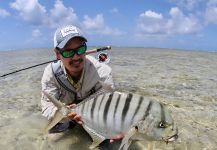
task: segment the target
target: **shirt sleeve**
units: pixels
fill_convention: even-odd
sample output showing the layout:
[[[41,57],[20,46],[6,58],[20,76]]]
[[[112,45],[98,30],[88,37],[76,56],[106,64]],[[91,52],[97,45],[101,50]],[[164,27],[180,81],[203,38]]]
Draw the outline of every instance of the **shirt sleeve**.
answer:
[[[45,69],[42,78],[41,83],[42,87],[42,91],[46,91],[49,94],[55,96],[58,100],[59,90],[59,89],[55,81],[56,80],[53,74],[52,70],[51,65],[48,65]],[[57,106],[56,108],[51,101],[42,93],[41,100],[42,111],[42,115],[49,119],[50,120],[54,115],[57,110]]]
[[[114,88],[114,84],[112,74],[112,70],[108,65],[102,64],[100,75],[100,76],[104,83],[110,86],[111,86],[111,87],[114,91],[115,86]]]
[[[111,67],[106,64],[102,63],[101,63],[93,57],[91,56],[87,56],[88,59],[93,63],[96,68],[102,82],[103,82],[108,85],[114,90],[115,88],[112,75],[112,71]]]

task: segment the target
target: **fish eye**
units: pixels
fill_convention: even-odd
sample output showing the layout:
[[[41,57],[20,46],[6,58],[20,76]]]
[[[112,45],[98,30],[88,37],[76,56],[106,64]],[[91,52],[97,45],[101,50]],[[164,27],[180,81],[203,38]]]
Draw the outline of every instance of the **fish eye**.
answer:
[[[167,124],[166,126],[166,122],[162,121],[161,121],[158,126],[160,127],[158,128],[166,128]]]

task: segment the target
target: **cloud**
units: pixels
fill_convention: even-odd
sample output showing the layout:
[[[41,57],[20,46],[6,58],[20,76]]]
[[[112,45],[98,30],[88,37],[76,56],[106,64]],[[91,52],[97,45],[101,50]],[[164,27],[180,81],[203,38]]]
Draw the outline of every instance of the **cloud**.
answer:
[[[80,22],[78,17],[73,8],[64,6],[63,2],[60,0],[56,0],[52,9],[48,10],[42,5],[40,4],[38,0],[16,0],[15,2],[11,3],[10,4],[11,8],[16,10],[18,13],[20,18],[26,22],[36,27],[40,27],[55,28],[63,25],[70,24],[81,26],[83,25],[85,30],[89,33],[93,34],[98,33],[96,34],[111,35],[118,35],[123,34],[117,29],[113,29],[108,26],[105,24],[103,15],[101,14],[96,15],[96,17],[92,18],[87,15],[84,16],[84,21]],[[119,11],[114,9],[113,11]],[[37,32],[33,33],[37,35]]]
[[[209,2],[208,0],[207,7],[205,13],[205,21],[207,24],[214,23],[212,24],[217,24],[217,0],[210,0]]]
[[[113,14],[118,14],[119,12],[120,11],[116,8],[112,8],[109,12]]]
[[[187,10],[192,12],[196,14],[201,20],[201,22],[205,23],[205,25],[212,24],[217,24],[217,0],[169,0],[169,1],[178,5],[179,7],[187,9]]]
[[[95,18],[91,18],[87,15],[84,16],[84,20],[83,23],[84,29],[89,31],[89,33],[95,34],[95,33],[99,34],[110,35],[119,35],[123,34],[118,30],[116,29],[112,29],[106,25],[105,26],[104,18],[102,14],[97,14]]]
[[[0,7],[0,17],[4,18],[10,16],[10,13],[4,9],[1,9]]]
[[[52,27],[56,27],[61,25],[72,24],[77,25],[79,24],[77,15],[75,14],[77,13],[75,13],[73,8],[69,7],[68,8],[64,6],[64,5],[61,0],[56,0],[55,5],[54,3],[54,8],[50,10],[50,16],[51,20],[50,23]]]
[[[199,6],[200,2],[201,2],[205,0],[168,0],[171,2],[176,4],[180,7],[185,8],[188,10],[193,10],[197,8]]]
[[[162,14],[159,14],[153,11],[149,10],[144,13],[140,14],[140,17],[155,18],[158,19],[162,19]]]
[[[19,16],[25,21],[31,24],[36,26],[49,23],[47,21],[48,16],[47,16],[45,7],[40,4],[39,4],[38,0],[16,0],[15,2],[11,3],[10,2],[10,7],[18,11],[19,12]]]
[[[32,25],[37,26],[57,27],[58,26],[68,24],[77,24],[77,16],[74,12],[73,8],[70,7],[66,8],[60,0],[56,0],[53,8],[48,12],[47,11],[44,6],[41,5],[38,1],[39,0],[16,0],[15,2],[11,3],[10,4],[11,8],[17,10],[21,19]]]
[[[42,36],[42,34],[40,30],[39,29],[35,29],[34,31],[33,29],[32,36],[34,38],[36,38]]]
[[[198,21],[197,18],[192,15],[186,16],[183,13],[179,8],[175,7],[174,7],[170,9],[169,16],[168,18],[165,18],[162,14],[149,10],[144,13],[140,14],[138,20],[137,29],[139,34],[146,35],[150,34],[161,35],[183,34],[187,34],[194,33],[200,30],[201,28],[201,26]]]
[[[150,34],[160,33],[164,30],[161,25],[164,24],[165,21],[164,20],[162,14],[159,14],[150,10],[149,10],[144,13],[140,14],[139,18],[139,22],[137,26],[139,30],[139,32]]]
[[[172,31],[172,33],[186,34],[190,33],[194,33],[200,30],[201,28],[201,26],[198,19],[192,15],[186,16],[183,13],[179,8],[175,7],[170,10],[171,19],[168,20],[166,25],[168,29],[168,31]]]

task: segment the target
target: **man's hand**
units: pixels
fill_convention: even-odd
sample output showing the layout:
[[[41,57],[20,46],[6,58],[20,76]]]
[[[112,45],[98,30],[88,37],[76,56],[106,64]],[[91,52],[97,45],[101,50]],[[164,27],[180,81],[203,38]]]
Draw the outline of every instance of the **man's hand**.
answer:
[[[74,112],[70,112],[67,116],[72,120],[76,121],[78,124],[82,124],[83,123],[81,119],[81,116]],[[76,104],[72,104],[67,106],[70,108],[75,108],[76,106]]]
[[[115,141],[120,140],[124,138],[124,135],[122,134],[120,134],[114,137],[115,138],[110,139],[110,143],[113,143]]]

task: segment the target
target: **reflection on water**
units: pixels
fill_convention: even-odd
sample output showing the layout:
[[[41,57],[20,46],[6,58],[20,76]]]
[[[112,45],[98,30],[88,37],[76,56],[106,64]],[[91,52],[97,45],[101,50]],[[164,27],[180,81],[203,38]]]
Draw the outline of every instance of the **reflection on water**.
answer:
[[[155,149],[181,149],[195,150],[204,149],[211,150],[216,148],[217,144],[217,68],[217,53],[181,51],[162,49],[123,48],[114,48],[111,52],[111,59],[110,64],[113,69],[113,75],[116,86],[119,91],[128,91],[140,94],[157,100],[167,104],[172,113],[173,117],[179,128],[179,138],[176,142],[166,145],[165,143],[155,142]],[[44,128],[46,125],[46,120],[40,115],[40,81],[45,65],[24,71],[0,79],[1,90],[0,91],[0,148],[11,150],[27,150],[31,149],[35,150],[60,149],[87,149],[91,142],[90,138],[85,131],[77,127],[61,140],[55,143],[48,142],[45,135]],[[25,67],[52,60],[54,57],[51,50],[42,49],[40,50],[17,51],[7,52],[0,52],[0,75]],[[132,149],[143,149],[147,142],[137,142],[129,148]],[[16,55],[13,60],[10,58]]]

